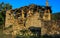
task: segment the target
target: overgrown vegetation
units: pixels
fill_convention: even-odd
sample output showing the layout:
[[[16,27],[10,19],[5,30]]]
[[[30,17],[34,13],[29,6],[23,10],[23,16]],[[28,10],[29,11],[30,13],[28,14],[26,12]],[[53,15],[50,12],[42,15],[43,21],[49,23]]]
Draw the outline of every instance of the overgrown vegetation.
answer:
[[[56,12],[58,13],[53,13],[52,15],[52,19],[55,20],[60,20],[60,12]]]
[[[0,2],[0,28],[3,24],[4,25],[5,20],[5,16],[6,10],[12,9],[12,6],[8,3],[5,4],[3,1],[1,4]]]
[[[35,36],[33,35],[34,36],[29,35],[25,36],[21,35],[17,35],[16,38],[60,38],[60,35],[46,35],[48,34],[44,35],[37,37],[39,36]]]

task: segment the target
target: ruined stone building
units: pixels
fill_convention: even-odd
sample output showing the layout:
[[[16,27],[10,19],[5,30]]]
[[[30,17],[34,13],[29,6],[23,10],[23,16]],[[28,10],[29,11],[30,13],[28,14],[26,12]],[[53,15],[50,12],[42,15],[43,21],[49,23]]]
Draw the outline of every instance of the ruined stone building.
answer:
[[[56,34],[60,34],[60,29],[58,29],[59,28],[59,26],[57,26],[57,23],[55,21],[53,21],[51,17],[52,17],[52,10],[51,10],[51,7],[49,6],[48,1],[46,2],[46,6],[39,6],[39,5],[34,5],[34,4],[32,4],[28,6],[25,6],[20,8],[17,8],[17,9],[11,9],[11,10],[8,10],[6,11],[6,18],[5,18],[5,30],[4,31],[6,34],[11,34],[12,33],[13,34],[13,33],[16,34],[20,32],[20,30],[26,29],[29,30],[30,27],[36,27],[38,29],[38,28],[41,28],[40,30],[41,30],[41,33],[43,36],[44,34],[55,34],[56,33]],[[6,29],[6,28],[8,28]],[[58,30],[57,29],[58,29]]]

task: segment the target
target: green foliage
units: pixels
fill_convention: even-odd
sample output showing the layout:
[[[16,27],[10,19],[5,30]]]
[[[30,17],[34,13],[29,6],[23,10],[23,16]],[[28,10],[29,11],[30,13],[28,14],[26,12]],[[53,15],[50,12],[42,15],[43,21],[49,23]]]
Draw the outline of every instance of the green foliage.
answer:
[[[60,12],[52,14],[52,19],[55,20],[60,20]]]
[[[3,18],[1,11],[0,14],[0,25],[2,25],[4,20],[4,16]]]
[[[0,2],[0,25],[4,24],[5,20],[5,16],[6,10],[12,9],[12,7],[9,3],[5,4],[3,1],[1,4]]]
[[[60,35],[42,35],[38,37],[39,36],[28,36],[30,37],[26,36],[23,36],[17,35],[16,38],[60,38]]]

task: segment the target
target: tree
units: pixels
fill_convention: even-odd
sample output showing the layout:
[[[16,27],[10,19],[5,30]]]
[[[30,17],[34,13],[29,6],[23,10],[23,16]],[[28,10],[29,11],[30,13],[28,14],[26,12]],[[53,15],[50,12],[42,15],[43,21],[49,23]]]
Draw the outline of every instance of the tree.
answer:
[[[0,25],[3,25],[5,21],[5,17],[6,11],[12,9],[12,7],[9,3],[5,4],[3,1],[1,4],[0,2]]]
[[[60,12],[56,12],[58,13],[53,13],[52,15],[52,19],[55,20],[60,20]]]

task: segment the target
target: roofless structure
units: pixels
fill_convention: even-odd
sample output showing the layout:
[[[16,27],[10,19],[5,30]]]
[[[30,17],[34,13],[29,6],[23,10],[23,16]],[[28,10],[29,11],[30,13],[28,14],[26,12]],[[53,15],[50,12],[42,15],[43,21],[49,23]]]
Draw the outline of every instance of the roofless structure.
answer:
[[[59,31],[56,30],[54,30],[57,29],[58,27],[56,27],[57,26],[56,23],[54,21],[52,21],[52,19],[51,19],[51,13],[52,13],[51,7],[49,6],[49,4],[48,4],[48,0],[46,0],[46,6],[39,6],[39,5],[32,4],[28,6],[26,6],[19,8],[13,10],[13,9],[6,11],[5,28],[9,28],[4,30],[4,33],[6,33],[6,34],[12,34],[15,35],[20,33],[21,34],[21,32],[20,31],[22,30],[25,29],[25,30],[29,30],[29,33],[32,33],[32,31],[31,30],[33,30],[37,32],[39,31],[39,32],[41,35],[44,35],[44,34],[55,34],[56,31],[56,34],[59,34]],[[53,28],[55,28],[53,29]],[[55,27],[56,27],[56,28]],[[38,30],[38,31],[37,30]]]

